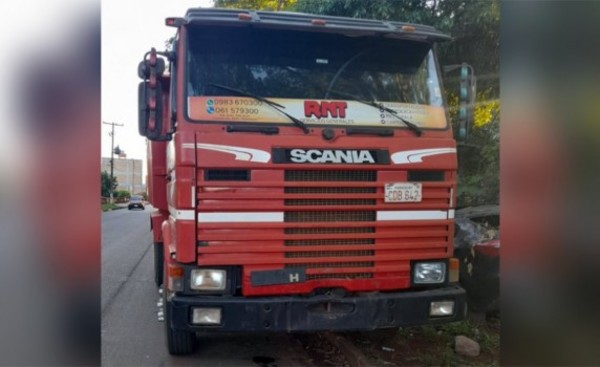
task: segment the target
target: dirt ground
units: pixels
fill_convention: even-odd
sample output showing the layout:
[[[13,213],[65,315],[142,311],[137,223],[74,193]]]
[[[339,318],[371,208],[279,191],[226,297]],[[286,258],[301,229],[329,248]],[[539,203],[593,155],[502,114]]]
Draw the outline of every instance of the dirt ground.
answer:
[[[347,334],[346,338],[362,351],[368,361],[369,365],[376,366],[498,366],[500,349],[500,317],[488,317],[485,321],[476,324],[466,321],[438,326],[426,326],[403,328],[396,333],[392,332],[358,333]],[[480,343],[481,352],[478,357],[467,357],[459,355],[454,351],[454,340],[456,335],[464,335]]]

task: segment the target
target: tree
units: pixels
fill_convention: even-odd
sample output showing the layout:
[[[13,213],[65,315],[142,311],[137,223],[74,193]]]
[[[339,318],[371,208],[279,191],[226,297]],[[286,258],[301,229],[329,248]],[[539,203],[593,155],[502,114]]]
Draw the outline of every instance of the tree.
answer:
[[[214,3],[215,7],[220,8],[233,8],[237,9],[260,10],[280,11],[285,10],[289,8],[295,4],[297,0],[215,0]]]
[[[118,184],[116,177],[112,177],[112,186],[111,183],[111,178],[109,174],[105,171],[104,170],[101,174],[101,195],[104,197],[109,197],[111,192],[113,192],[117,188]]]

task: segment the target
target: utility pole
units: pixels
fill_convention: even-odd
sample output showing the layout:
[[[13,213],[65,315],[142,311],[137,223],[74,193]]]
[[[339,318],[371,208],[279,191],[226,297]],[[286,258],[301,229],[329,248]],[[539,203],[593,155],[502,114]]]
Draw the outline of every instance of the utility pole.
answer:
[[[114,130],[115,126],[119,126],[120,127],[124,126],[123,124],[119,124],[112,122],[105,122],[103,121],[102,123],[107,125],[111,125],[111,131],[108,136],[111,136],[111,155],[110,164],[111,168],[110,175],[110,181],[111,184],[110,189],[110,202],[112,205],[113,201],[113,190],[112,185],[114,174],[114,134],[115,136]]]

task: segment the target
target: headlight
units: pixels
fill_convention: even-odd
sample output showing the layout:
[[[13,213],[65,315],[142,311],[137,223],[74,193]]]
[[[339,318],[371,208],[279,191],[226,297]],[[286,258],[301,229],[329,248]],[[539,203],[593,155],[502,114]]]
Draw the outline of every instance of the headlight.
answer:
[[[442,283],[445,281],[446,269],[446,264],[442,262],[422,262],[415,264],[414,273],[414,277],[413,282],[416,284],[431,284]]]
[[[190,287],[194,290],[211,291],[222,291],[226,289],[226,271],[219,269],[195,269],[191,271]]]

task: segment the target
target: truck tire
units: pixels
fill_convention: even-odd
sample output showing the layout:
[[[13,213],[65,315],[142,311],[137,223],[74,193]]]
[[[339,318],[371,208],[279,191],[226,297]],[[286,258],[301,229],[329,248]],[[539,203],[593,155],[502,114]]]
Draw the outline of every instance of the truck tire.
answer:
[[[167,300],[166,293],[167,295],[166,289],[163,293],[163,302],[165,309],[165,318],[164,322],[166,331],[165,335],[169,354],[174,355],[184,355],[193,353],[195,349],[196,336],[194,332],[190,332],[185,330],[172,329],[171,316],[169,312],[170,304]]]
[[[160,242],[155,242],[153,246],[154,246],[154,263],[155,283],[158,288],[163,284],[163,271],[164,267],[163,262],[164,261],[163,244]]]

